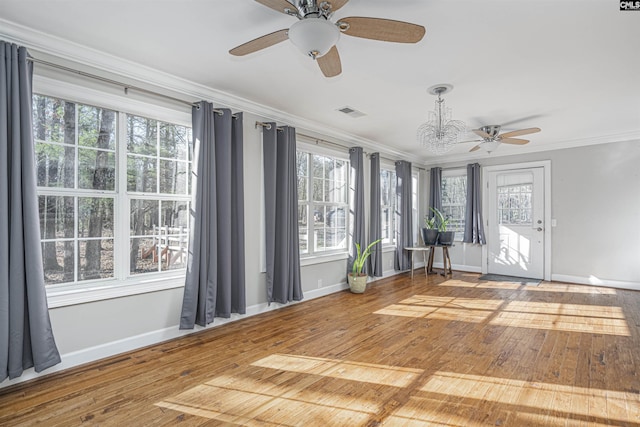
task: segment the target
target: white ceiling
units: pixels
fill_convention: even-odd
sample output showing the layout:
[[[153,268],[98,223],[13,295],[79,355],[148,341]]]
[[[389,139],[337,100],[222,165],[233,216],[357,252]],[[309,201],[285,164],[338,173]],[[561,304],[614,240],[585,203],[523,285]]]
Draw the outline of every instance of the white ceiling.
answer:
[[[149,67],[303,119],[318,129],[329,128],[327,135],[350,135],[394,152],[401,152],[418,162],[487,157],[485,152],[465,153],[476,144],[461,144],[445,159],[431,157],[416,141],[416,128],[424,121],[436,98],[427,94],[427,87],[442,83],[452,84],[455,90],[444,96],[456,119],[464,120],[471,129],[486,124],[503,124],[507,130],[538,126],[543,132],[529,136],[532,142],[519,148],[503,144],[492,155],[537,151],[578,145],[640,138],[640,12],[620,11],[616,0],[351,0],[334,17],[367,16],[414,22],[426,27],[426,36],[420,43],[405,45],[360,39],[343,35],[338,43],[343,69],[342,75],[327,80],[315,64],[288,41],[244,57],[232,57],[227,50],[261,35],[289,27],[295,19],[248,0],[0,0],[0,17],[9,30],[0,28],[0,36],[19,40],[34,30]],[[348,105],[367,114],[354,119],[335,110]]]

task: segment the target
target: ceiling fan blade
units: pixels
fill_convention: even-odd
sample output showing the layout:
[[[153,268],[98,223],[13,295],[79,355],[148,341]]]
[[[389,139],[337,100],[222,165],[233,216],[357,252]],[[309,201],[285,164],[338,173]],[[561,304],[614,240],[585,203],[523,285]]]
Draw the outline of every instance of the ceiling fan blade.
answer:
[[[297,9],[293,4],[286,0],[254,0],[261,4],[272,9],[282,13],[289,14],[286,10],[290,10],[295,13],[297,13]]]
[[[475,146],[469,150],[469,152],[473,152],[479,150],[481,148],[481,144],[479,144]]]
[[[498,140],[502,143],[519,145],[523,145],[529,143],[529,140],[520,139],[514,138],[502,138],[502,137]]]
[[[492,139],[492,136],[487,133],[486,132],[479,129],[473,129],[472,132],[481,137],[487,139]]]
[[[335,12],[336,11],[343,7],[349,0],[328,0],[330,1],[326,1],[331,5],[331,10]]]
[[[344,34],[356,37],[384,41],[403,43],[416,43],[422,39],[425,33],[425,27],[410,23],[379,18],[361,17],[347,17],[339,20],[337,24]]]
[[[284,41],[288,39],[288,29],[284,29],[263,36],[250,41],[236,47],[230,50],[229,53],[236,56],[243,56],[263,49]]]
[[[325,77],[334,77],[338,75],[342,72],[340,56],[335,45],[324,55],[316,59],[321,70]]]
[[[508,132],[505,133],[500,135],[500,138],[504,139],[505,138],[510,138],[510,137],[526,135],[539,132],[542,130],[540,128],[534,127],[535,128],[530,128],[524,129]]]

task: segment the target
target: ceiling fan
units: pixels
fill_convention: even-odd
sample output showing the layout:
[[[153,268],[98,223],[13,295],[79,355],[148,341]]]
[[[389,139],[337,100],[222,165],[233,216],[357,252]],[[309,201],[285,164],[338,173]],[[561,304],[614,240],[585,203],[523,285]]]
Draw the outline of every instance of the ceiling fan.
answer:
[[[514,138],[515,137],[536,133],[541,131],[541,129],[536,127],[512,131],[500,134],[501,125],[487,125],[471,131],[483,139],[463,142],[481,142],[469,150],[471,152],[481,149],[483,149],[489,153],[496,149],[499,144],[502,143],[518,145],[523,145],[529,143],[529,140]]]
[[[286,0],[255,0],[260,4],[299,19],[290,28],[277,31],[255,39],[231,49],[229,53],[236,56],[243,56],[263,49],[289,39],[304,53],[317,61],[320,68],[325,77],[333,77],[339,75],[342,70],[341,62],[336,45],[341,33],[351,36],[382,41],[405,43],[416,43],[422,39],[425,33],[425,27],[418,25],[400,21],[379,18],[361,17],[352,17],[342,18],[335,22],[331,21],[333,13],[344,6],[349,0],[294,0],[290,2]]]

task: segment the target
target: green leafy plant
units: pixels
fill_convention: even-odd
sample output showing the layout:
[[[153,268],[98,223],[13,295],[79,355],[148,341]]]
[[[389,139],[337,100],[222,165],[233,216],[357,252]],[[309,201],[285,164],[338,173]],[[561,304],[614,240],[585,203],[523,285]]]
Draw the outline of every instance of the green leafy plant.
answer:
[[[450,218],[445,218],[443,214],[439,209],[431,207],[430,209],[432,210],[437,217],[438,225],[438,231],[442,232],[446,232],[447,230],[448,223],[450,222]]]
[[[427,216],[426,214],[424,218],[425,228],[430,229],[435,229],[436,227],[436,216],[429,218],[428,214]]]
[[[370,256],[374,246],[382,240],[378,239],[368,245],[366,249],[362,252],[359,243],[355,243],[357,251],[356,256],[353,262],[352,274],[355,276],[359,276],[362,275],[362,271],[365,263],[368,257]]]

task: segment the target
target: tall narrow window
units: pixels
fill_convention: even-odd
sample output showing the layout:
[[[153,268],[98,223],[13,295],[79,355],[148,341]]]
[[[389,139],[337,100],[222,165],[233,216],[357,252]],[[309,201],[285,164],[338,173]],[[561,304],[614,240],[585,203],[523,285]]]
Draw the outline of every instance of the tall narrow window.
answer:
[[[441,188],[442,200],[441,210],[444,216],[449,219],[448,230],[456,232],[455,240],[459,240],[463,239],[466,207],[466,170],[453,170],[451,171],[443,171]]]
[[[116,112],[101,108],[83,105],[38,95],[33,96],[33,117],[36,154],[37,180],[39,191],[39,205],[45,281],[47,285],[96,279],[114,278],[114,217],[116,169]]]
[[[186,264],[189,215],[190,129],[183,126],[179,126],[139,116],[127,115],[127,192],[130,204],[130,274],[137,274],[184,268]]]
[[[381,168],[380,172],[381,188],[381,198],[380,202],[381,210],[381,219],[382,243],[386,245],[391,245],[395,244],[395,220],[396,198],[395,192],[396,184],[396,176],[395,171],[387,169]]]
[[[298,174],[299,219],[300,253],[309,255],[321,253],[336,252],[345,252],[348,248],[348,184],[349,162],[345,159],[299,150],[297,154]]]

